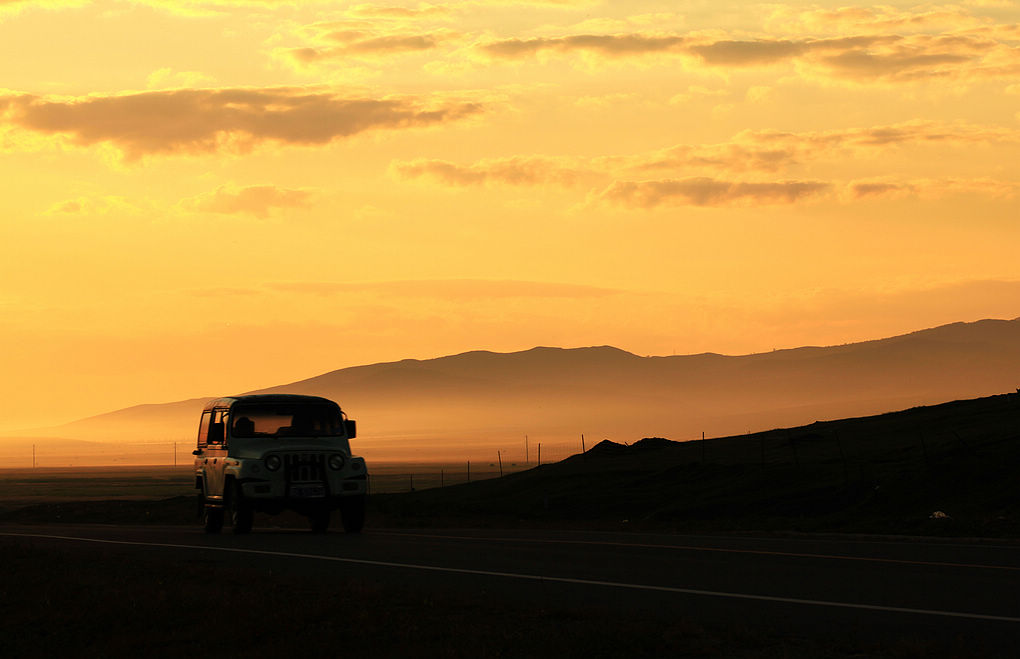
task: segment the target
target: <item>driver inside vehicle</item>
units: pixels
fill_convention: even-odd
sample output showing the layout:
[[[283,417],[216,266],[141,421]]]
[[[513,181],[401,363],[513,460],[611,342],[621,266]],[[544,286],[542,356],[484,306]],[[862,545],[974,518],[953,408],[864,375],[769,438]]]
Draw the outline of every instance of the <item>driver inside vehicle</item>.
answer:
[[[232,434],[237,437],[250,437],[254,435],[255,428],[254,423],[251,419],[245,416],[243,416],[236,419],[234,423]]]

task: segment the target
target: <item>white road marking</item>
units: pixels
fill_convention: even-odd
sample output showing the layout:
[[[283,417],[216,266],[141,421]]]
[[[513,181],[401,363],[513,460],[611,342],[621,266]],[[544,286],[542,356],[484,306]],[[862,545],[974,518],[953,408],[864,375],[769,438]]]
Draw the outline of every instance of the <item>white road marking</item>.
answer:
[[[1020,572],[1020,567],[1016,566],[926,561],[832,554],[805,553],[688,545],[637,543],[629,543],[612,541],[552,539],[508,538],[481,536],[461,536],[392,531],[374,531],[372,535],[382,535],[474,541],[490,541],[507,543],[556,544],[607,546],[712,552],[780,556],[788,557],[887,563],[924,566],[983,569]]]
[[[608,587],[645,591],[664,592],[691,595],[816,606],[970,619],[1016,623],[1020,623],[1020,617],[991,615],[985,614],[841,602],[726,592],[632,583],[526,574],[381,561],[333,556],[226,547],[114,540],[55,535],[0,532],[0,536],[66,540],[104,544],[154,547],[261,555],[318,560],[343,563],[447,573],[507,578],[532,581]]]

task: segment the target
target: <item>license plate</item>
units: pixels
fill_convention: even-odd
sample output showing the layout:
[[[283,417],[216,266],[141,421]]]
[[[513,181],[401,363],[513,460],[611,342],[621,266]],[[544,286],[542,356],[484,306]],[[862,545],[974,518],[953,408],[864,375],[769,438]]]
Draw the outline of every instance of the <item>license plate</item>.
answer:
[[[290,496],[296,498],[310,498],[325,497],[326,494],[324,485],[296,485],[290,487]]]

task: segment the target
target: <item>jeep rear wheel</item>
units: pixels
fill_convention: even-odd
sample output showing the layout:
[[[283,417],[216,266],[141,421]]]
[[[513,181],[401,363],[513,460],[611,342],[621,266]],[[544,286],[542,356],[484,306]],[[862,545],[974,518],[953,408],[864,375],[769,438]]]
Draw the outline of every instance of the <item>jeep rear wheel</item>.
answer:
[[[364,496],[352,496],[343,498],[341,505],[341,516],[343,527],[347,533],[359,533],[364,526],[366,501]]]
[[[245,534],[250,532],[252,528],[254,519],[254,510],[252,504],[244,496],[240,484],[233,480],[227,494],[226,508],[229,513],[232,527],[234,534]]]

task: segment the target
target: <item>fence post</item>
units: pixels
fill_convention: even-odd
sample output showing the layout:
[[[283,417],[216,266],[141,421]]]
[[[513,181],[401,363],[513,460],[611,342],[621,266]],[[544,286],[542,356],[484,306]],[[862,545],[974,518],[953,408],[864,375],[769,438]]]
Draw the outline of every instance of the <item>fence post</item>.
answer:
[[[844,480],[844,485],[848,487],[849,483],[848,466],[838,431],[833,430],[833,434],[836,440],[843,466]]]

